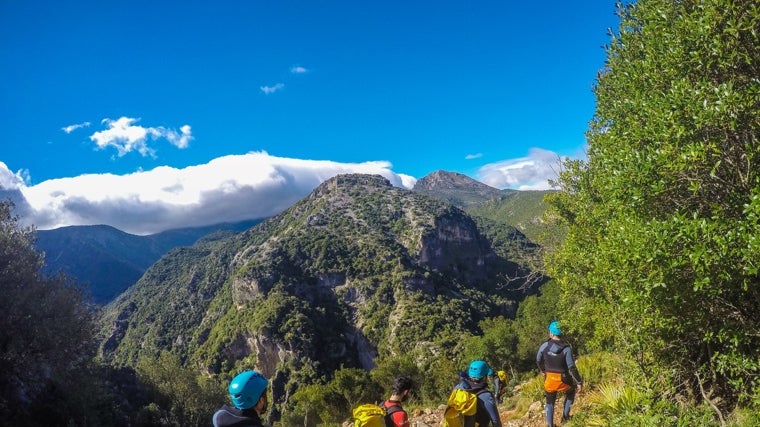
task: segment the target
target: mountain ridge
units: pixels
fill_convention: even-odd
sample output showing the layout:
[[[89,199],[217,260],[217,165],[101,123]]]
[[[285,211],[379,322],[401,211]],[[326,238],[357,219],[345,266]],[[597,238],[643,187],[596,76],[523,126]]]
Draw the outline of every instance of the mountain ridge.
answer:
[[[207,372],[218,373],[253,364],[273,380],[274,402],[285,401],[296,383],[311,383],[343,366],[369,368],[379,354],[412,355],[421,360],[453,351],[448,342],[478,331],[478,321],[495,315],[514,317],[517,301],[530,292],[521,283],[504,281],[504,277],[520,277],[521,266],[497,254],[469,214],[450,204],[393,186],[381,176],[341,175],[326,181],[289,209],[243,232],[227,238],[176,249],[154,264],[136,284],[106,307],[103,326],[102,358],[116,365],[131,365],[164,349],[179,355],[182,360]]]
[[[419,193],[428,195],[435,198],[446,201],[460,207],[467,208],[467,207],[479,204],[498,196],[510,194],[517,190],[500,190],[475,180],[463,174],[448,171],[438,170],[427,175],[416,182],[412,190]]]
[[[42,271],[49,276],[62,271],[86,289],[91,296],[93,302],[99,305],[107,303],[137,281],[151,265],[172,248],[191,245],[200,239],[212,233],[239,232],[256,224],[261,220],[252,220],[235,223],[225,223],[204,227],[182,228],[145,236],[132,235],[109,225],[69,226],[51,230],[36,230],[35,248],[45,254],[45,263]]]

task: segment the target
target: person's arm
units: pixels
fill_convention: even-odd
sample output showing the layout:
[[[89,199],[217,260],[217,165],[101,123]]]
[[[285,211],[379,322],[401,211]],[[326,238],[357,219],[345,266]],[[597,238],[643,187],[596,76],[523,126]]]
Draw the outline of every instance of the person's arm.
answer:
[[[568,372],[579,389],[582,387],[582,379],[576,366],[571,347],[567,346],[563,351],[565,358],[565,362],[567,366]]]
[[[391,414],[392,421],[396,427],[409,427],[409,423],[408,416],[405,410],[400,410]]]
[[[501,387],[500,378],[499,380],[498,374],[494,374],[496,375],[493,375],[494,387],[494,395],[499,403]]]
[[[494,396],[490,393],[481,393],[478,397],[483,401],[485,409],[486,409],[493,424],[493,427],[502,427],[501,421],[496,402]]]
[[[548,342],[544,342],[539,348],[536,357],[536,362],[539,370],[543,375],[545,372],[545,368],[544,364],[543,355],[545,349],[548,344]]]

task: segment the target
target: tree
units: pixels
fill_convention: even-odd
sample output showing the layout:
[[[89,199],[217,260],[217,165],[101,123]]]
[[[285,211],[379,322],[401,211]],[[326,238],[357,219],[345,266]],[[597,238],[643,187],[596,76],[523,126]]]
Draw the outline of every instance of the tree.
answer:
[[[356,407],[361,403],[374,402],[382,398],[380,386],[373,381],[368,372],[357,368],[342,368],[335,372],[333,377],[327,384],[327,403],[330,408],[328,414],[334,418],[325,421],[337,422],[344,421],[340,417],[350,416],[352,409]]]
[[[543,285],[540,290],[540,294],[528,296],[519,306],[513,325],[517,342],[514,349],[512,358],[523,363],[517,367],[535,372],[536,366],[535,360],[537,349],[547,338],[547,328],[549,323],[554,320],[561,320],[564,313],[558,310],[559,298],[559,288],[556,281],[552,280]],[[573,340],[572,344],[576,355],[578,353],[577,340]]]
[[[44,257],[33,248],[34,229],[19,226],[17,217],[12,214],[14,206],[10,201],[0,202],[0,305],[0,419],[19,424],[33,423],[35,419],[48,421],[55,420],[77,419],[84,416],[87,404],[86,397],[78,393],[95,351],[94,342],[94,313],[86,303],[80,289],[63,276],[43,277],[40,272]]]
[[[208,424],[214,411],[226,400],[223,386],[215,379],[197,375],[192,369],[182,366],[179,356],[163,350],[156,359],[146,358],[140,360],[137,369],[141,379],[152,388],[154,395],[154,400],[143,410],[157,418],[164,419],[168,425],[189,426],[202,426]]]
[[[303,427],[315,427],[323,417],[319,412],[324,410],[325,406],[325,386],[321,384],[315,383],[301,386],[292,396],[293,411],[287,414],[291,418],[290,422],[296,426],[296,420],[300,419]],[[329,419],[329,416],[324,416],[324,419]]]
[[[567,161],[558,181],[562,191],[546,199],[569,227],[564,245],[548,259],[549,272],[563,287],[564,313],[575,329],[586,332],[589,346],[627,350],[652,381],[664,380],[658,388],[712,404],[718,413],[750,398],[760,387],[760,321],[754,312],[760,304],[760,104],[760,7],[755,0],[724,0],[690,1],[643,0],[619,6],[620,27],[607,48],[607,61],[596,82],[597,109],[589,128],[587,161]]]

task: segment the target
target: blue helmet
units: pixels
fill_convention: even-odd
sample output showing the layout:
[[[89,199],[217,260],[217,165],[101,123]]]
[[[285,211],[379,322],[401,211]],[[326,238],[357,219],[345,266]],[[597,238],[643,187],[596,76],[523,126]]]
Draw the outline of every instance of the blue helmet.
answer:
[[[558,321],[554,321],[549,324],[548,329],[549,333],[556,336],[561,336],[562,332]]]
[[[489,376],[493,375],[493,371],[485,361],[481,360],[475,360],[469,365],[468,374],[469,377],[475,379],[480,379]]]
[[[251,370],[247,370],[235,376],[230,383],[228,389],[231,399],[235,407],[239,409],[247,409],[253,407],[259,400],[262,395],[265,391],[268,385],[268,380],[259,372]]]

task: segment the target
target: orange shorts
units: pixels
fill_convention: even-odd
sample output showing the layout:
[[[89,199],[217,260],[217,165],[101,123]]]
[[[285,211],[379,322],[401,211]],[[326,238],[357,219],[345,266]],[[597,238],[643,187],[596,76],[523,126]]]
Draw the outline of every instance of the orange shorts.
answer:
[[[571,389],[571,386],[567,384],[562,381],[562,374],[560,373],[546,372],[546,375],[544,383],[544,388],[546,392],[563,392]]]

